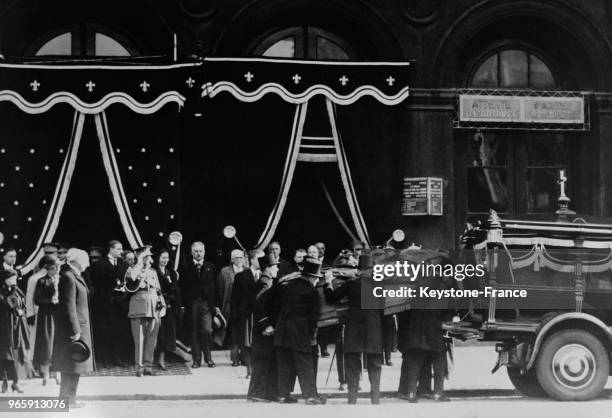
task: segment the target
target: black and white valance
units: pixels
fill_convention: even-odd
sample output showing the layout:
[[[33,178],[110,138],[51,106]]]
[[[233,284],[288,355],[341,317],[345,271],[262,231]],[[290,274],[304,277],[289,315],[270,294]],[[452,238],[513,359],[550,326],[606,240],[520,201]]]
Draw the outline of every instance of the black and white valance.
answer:
[[[110,65],[46,65],[24,64],[0,64],[0,101],[10,101],[25,112],[32,114],[44,113],[57,104],[67,103],[77,111],[86,114],[99,114],[113,104],[123,104],[136,113],[152,114],[168,103],[184,104],[187,96],[203,83],[200,62],[171,65],[150,65],[132,66]]]
[[[228,92],[243,102],[254,102],[269,94],[276,94],[286,101],[295,104],[301,104],[318,95],[322,95],[335,104],[348,105],[365,96],[369,96],[386,105],[399,104],[409,96],[409,63],[367,62],[306,61],[251,58],[205,58],[204,65],[206,83],[202,87],[202,96],[214,97],[221,92]]]

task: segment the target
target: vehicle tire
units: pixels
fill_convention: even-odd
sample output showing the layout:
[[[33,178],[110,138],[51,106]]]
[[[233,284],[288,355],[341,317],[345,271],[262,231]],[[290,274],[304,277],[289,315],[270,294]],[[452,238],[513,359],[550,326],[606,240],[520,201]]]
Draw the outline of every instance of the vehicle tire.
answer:
[[[599,339],[589,332],[575,329],[560,330],[547,338],[541,348],[535,367],[538,380],[542,387],[552,398],[563,401],[580,401],[593,399],[601,393],[608,379],[610,368],[609,356],[605,347]]]
[[[544,390],[538,381],[536,373],[534,369],[530,369],[527,373],[522,375],[519,368],[513,368],[507,367],[508,376],[515,388],[523,395],[529,397],[537,397],[541,398],[548,397],[548,395]]]

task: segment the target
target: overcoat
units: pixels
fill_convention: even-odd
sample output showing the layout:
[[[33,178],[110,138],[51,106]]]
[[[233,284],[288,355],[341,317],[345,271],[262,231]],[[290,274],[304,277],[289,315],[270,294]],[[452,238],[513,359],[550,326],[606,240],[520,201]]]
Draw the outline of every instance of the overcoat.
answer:
[[[27,350],[31,350],[30,343],[30,333],[25,314],[26,307],[25,302],[25,295],[18,287],[14,287],[9,290],[3,287],[0,290],[0,360],[16,360],[23,365],[27,355]],[[17,359],[14,358],[17,354]]]
[[[348,297],[348,310],[345,317],[344,350],[345,353],[365,353],[378,354],[382,353],[382,333],[381,329],[382,321],[382,314],[381,310],[375,309],[361,309],[361,293],[362,287],[359,279],[351,279],[335,289],[328,287],[324,288],[325,298],[328,303],[336,302],[345,297]]]
[[[231,293],[230,314],[232,330],[232,341],[236,344],[240,344],[246,346],[251,346],[252,340],[252,331],[253,321],[252,317],[255,305],[255,299],[260,287],[254,276],[253,271],[249,268],[242,271],[235,275]]]
[[[59,303],[55,312],[55,333],[52,366],[53,370],[65,373],[84,374],[94,370],[93,364],[94,348],[92,344],[89,312],[89,291],[86,283],[80,274],[70,268],[60,274],[59,287]],[[86,361],[78,363],[71,359],[69,352],[71,341],[70,337],[80,332],[80,338],[90,349],[92,354]]]
[[[274,346],[296,351],[312,353],[312,342],[315,338],[319,313],[319,295],[315,287],[306,279],[301,277],[289,281],[278,287],[282,289],[282,298],[275,333]]]

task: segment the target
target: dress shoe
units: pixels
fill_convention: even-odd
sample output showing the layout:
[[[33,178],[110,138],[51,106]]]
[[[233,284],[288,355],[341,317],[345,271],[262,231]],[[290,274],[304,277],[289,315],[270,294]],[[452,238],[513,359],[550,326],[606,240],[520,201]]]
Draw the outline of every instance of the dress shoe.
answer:
[[[42,381],[42,385],[45,386],[47,385],[47,378],[43,378]]]
[[[18,384],[14,382],[11,386],[12,392],[23,393],[23,391],[19,386]]]
[[[321,353],[321,357],[326,358],[330,356],[329,352],[328,351],[324,351],[322,352]]]
[[[417,392],[417,396],[418,398],[429,399],[433,399],[434,394],[430,392],[426,392],[422,393]]]
[[[145,368],[144,371],[144,375],[155,376],[158,374],[153,370],[150,368]]]
[[[443,393],[439,394],[434,394],[433,396],[433,400],[437,402],[448,402],[451,400]]]
[[[393,362],[390,360],[386,362],[386,364],[387,366],[391,367],[393,366]]]
[[[202,366],[198,363],[193,363],[191,367],[192,368],[194,368],[192,369],[198,368]]]
[[[159,361],[158,364],[158,366],[160,369],[165,371],[168,370],[166,365],[165,362],[161,361]]]
[[[314,398],[310,398],[306,399],[305,404],[308,405],[322,405],[326,404],[327,400],[326,398],[318,397],[312,397]]]
[[[216,366],[216,364],[211,360],[212,361],[208,361],[206,362],[208,367],[211,368],[217,367]]]
[[[233,361],[235,362],[232,362],[231,366],[234,367],[236,367],[240,366],[240,363],[237,361]]]
[[[279,399],[279,403],[286,404],[293,404],[298,403],[298,400],[295,398],[291,396],[287,396]]]
[[[338,389],[340,391],[345,391],[346,389],[346,385],[342,383],[341,383]]]
[[[415,393],[413,392],[411,392],[407,394],[401,393],[398,394],[398,398],[400,399],[409,401],[411,403],[417,403],[417,397]]]
[[[136,376],[138,377],[142,377],[143,375],[143,371],[141,369],[137,369],[136,372]]]
[[[256,397],[247,397],[247,400],[251,402],[269,403],[271,402],[270,400],[262,398]]]
[[[355,405],[357,402],[357,398],[353,398],[349,397],[348,400],[348,404],[351,405]]]

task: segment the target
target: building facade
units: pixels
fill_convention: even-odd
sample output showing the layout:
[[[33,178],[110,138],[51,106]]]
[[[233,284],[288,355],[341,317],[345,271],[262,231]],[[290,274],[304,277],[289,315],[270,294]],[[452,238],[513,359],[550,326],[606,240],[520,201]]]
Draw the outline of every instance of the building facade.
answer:
[[[113,61],[142,63],[165,59],[182,61],[200,57],[271,57],[297,59],[384,62],[411,61],[410,97],[398,106],[387,107],[368,99],[337,109],[339,127],[346,148],[357,195],[373,245],[385,242],[396,227],[405,230],[409,241],[429,247],[454,248],[466,222],[482,219],[491,208],[506,217],[552,218],[557,207],[559,173],[562,169],[568,178],[567,189],[572,209],[585,216],[608,217],[612,207],[612,83],[612,3],[605,0],[324,0],[182,0],[78,2],[72,1],[3,1],[0,10],[0,51],[7,62],[57,62],[73,63]],[[177,168],[180,180],[178,227],[188,239],[203,238],[212,245],[218,245],[222,226],[233,223],[246,247],[255,243],[279,186],[293,108],[268,100],[254,107],[221,96],[217,101],[202,104],[201,117],[187,117],[173,136],[181,150]],[[490,96],[509,91],[511,96],[582,97],[585,120],[577,126],[517,122],[458,127],[460,94],[471,91]],[[298,173],[277,236],[291,248],[322,240],[338,250],[349,241],[319,185],[326,182],[332,196],[342,196],[342,191],[334,191],[333,176],[317,169]],[[66,213],[58,232],[62,239],[81,243],[107,240],[116,223],[110,215],[102,227],[96,220],[96,211],[85,214],[88,204],[112,213],[111,196],[92,167],[74,175],[83,180],[72,187],[78,197],[92,191],[93,199],[67,201]],[[402,208],[405,195],[404,178],[442,178],[442,215],[404,216]],[[313,131],[326,131],[325,118],[312,111]]]

